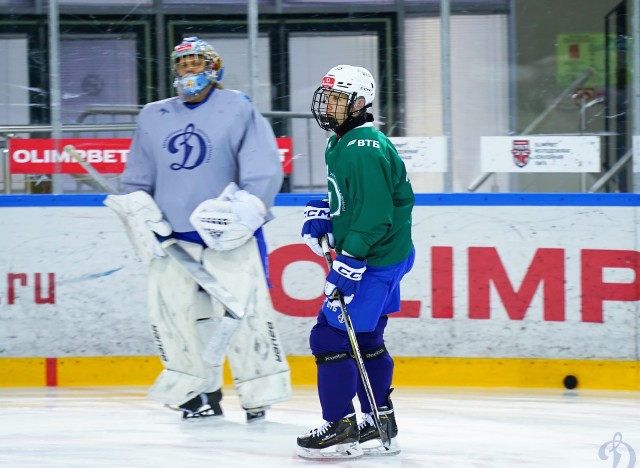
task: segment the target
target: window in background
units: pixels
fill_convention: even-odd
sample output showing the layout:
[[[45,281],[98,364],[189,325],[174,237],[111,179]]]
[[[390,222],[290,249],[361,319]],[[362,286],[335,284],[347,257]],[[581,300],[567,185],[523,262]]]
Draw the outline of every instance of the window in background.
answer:
[[[136,45],[134,35],[65,35],[60,40],[60,65],[62,104],[62,123],[75,123],[87,108],[98,106],[132,106],[138,104],[138,71]],[[114,118],[110,117],[102,122],[113,122]],[[92,123],[101,123],[98,119]]]
[[[380,78],[378,67],[378,37],[373,34],[347,35],[326,34],[291,34],[289,43],[290,57],[290,85],[291,95],[290,99],[292,111],[310,113],[312,97],[324,74],[336,65],[345,64],[363,66],[371,72],[378,88],[372,111],[377,120],[381,115]],[[301,156],[294,160],[293,191],[309,191],[326,190],[326,167],[324,161],[324,151],[329,133],[321,130],[313,119],[293,119],[292,124],[294,153]]]
[[[29,93],[28,54],[28,43],[26,37],[1,37],[0,42],[0,62],[10,66],[0,67],[0,108],[0,124],[7,125],[15,125],[28,124],[30,120]]]
[[[484,135],[508,135],[509,97],[507,34],[507,15],[453,15],[451,19],[451,50],[452,136],[453,192],[462,192],[480,173],[480,137]],[[437,136],[442,134],[442,104],[440,32],[440,18],[408,17],[406,21],[405,34],[406,54],[405,66],[406,118],[406,136]],[[415,192],[437,192],[444,190],[444,180],[442,174],[411,175]],[[508,191],[508,175],[500,174],[497,181],[500,191]]]
[[[221,83],[226,88],[238,90],[250,95],[250,70],[249,41],[245,35],[234,37],[229,35],[223,36],[197,35],[202,39],[208,42],[222,58],[224,69],[224,73]],[[257,67],[258,82],[257,89],[258,96],[254,98],[255,104],[259,111],[264,112],[272,109],[271,102],[270,53],[268,36],[259,36],[257,42],[257,50],[258,54]]]

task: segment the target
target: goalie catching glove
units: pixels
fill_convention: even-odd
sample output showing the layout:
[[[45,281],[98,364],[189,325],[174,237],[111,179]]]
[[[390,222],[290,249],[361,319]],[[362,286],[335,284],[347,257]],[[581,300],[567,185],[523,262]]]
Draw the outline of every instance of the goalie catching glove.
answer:
[[[334,261],[331,269],[327,277],[324,292],[325,295],[331,300],[335,299],[336,291],[342,292],[345,304],[349,304],[353,299],[358,290],[362,276],[365,272],[367,263],[366,260],[359,260],[355,258],[343,255],[338,255]]]
[[[304,212],[304,223],[302,229],[301,236],[305,242],[313,252],[320,256],[324,255],[318,240],[325,235],[328,243],[331,248],[335,247],[332,222],[330,218],[330,208],[327,200],[312,200],[307,203]]]
[[[239,190],[236,184],[230,183],[218,198],[206,200],[196,207],[189,219],[195,229],[209,248],[220,251],[232,250],[242,245],[252,237],[255,231],[264,224],[267,210],[262,200],[244,190]]]
[[[158,241],[156,235],[166,237],[171,235],[172,227],[163,217],[161,210],[150,195],[143,191],[138,191],[123,195],[108,195],[104,201],[105,205],[114,211],[125,225],[127,234],[138,256],[143,263],[148,265],[153,258],[160,258],[166,256]]]

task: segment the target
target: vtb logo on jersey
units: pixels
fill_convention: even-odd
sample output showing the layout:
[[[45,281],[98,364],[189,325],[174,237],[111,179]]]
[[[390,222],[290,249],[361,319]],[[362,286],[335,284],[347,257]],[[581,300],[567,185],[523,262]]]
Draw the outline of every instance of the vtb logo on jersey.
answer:
[[[531,153],[529,140],[513,140],[512,152],[513,158],[514,163],[519,167],[523,167],[527,165],[529,161],[529,158]]]
[[[182,130],[176,131],[166,138],[163,145],[172,155],[176,155],[180,161],[171,163],[169,167],[175,171],[183,169],[190,170],[194,169],[210,159],[212,151],[212,146],[206,134],[196,129],[195,124],[189,124]]]

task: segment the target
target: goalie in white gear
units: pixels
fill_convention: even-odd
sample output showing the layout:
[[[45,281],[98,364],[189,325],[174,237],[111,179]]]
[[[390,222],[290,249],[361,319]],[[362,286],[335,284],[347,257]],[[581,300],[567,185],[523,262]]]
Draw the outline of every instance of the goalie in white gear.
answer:
[[[291,393],[289,369],[275,326],[267,279],[267,254],[262,225],[272,218],[270,209],[284,179],[275,138],[272,129],[246,96],[237,91],[223,89],[219,82],[223,71],[222,59],[208,43],[191,36],[176,46],[171,56],[174,84],[179,96],[147,104],[141,111],[123,177],[125,195],[108,196],[106,202],[123,220],[140,258],[149,264],[148,305],[153,334],[165,369],[150,389],[150,398],[182,410],[184,418],[199,418],[221,414],[222,364],[227,357],[234,379],[234,384],[249,421],[262,418],[268,405],[289,399]],[[243,318],[234,318],[216,298],[207,294],[156,241],[156,236],[163,242],[178,242],[245,307]]]

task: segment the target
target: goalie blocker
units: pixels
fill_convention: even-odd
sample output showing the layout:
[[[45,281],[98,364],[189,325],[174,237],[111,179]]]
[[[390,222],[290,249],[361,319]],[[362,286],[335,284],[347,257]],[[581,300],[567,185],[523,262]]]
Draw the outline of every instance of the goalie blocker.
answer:
[[[149,391],[150,398],[168,405],[180,406],[200,394],[216,391],[222,386],[222,372],[225,355],[228,360],[242,407],[246,409],[265,407],[287,399],[291,396],[290,371],[274,322],[274,314],[259,252],[255,238],[235,249],[221,252],[203,248],[196,244],[181,243],[194,258],[201,260],[205,269],[236,295],[237,300],[245,307],[244,319],[238,320],[228,315],[220,302],[206,294],[172,257],[154,258],[150,266],[149,291],[148,304],[153,335],[165,368]]]

